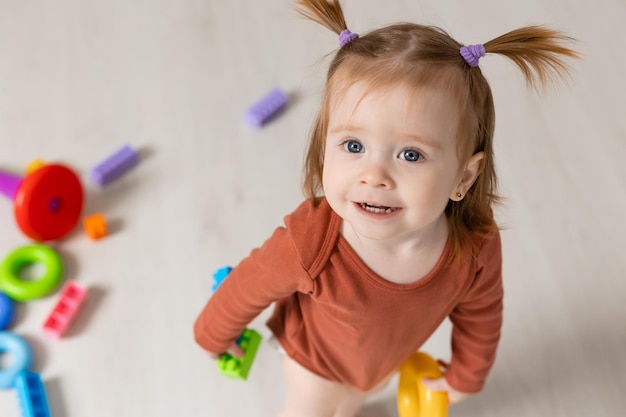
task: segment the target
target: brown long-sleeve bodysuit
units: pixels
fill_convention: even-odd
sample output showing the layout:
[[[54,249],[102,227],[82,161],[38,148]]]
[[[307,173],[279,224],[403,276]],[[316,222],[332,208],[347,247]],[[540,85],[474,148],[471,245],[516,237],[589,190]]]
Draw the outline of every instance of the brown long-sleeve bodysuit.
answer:
[[[267,323],[289,356],[306,368],[327,379],[347,384],[362,390],[370,389],[396,369],[408,357],[419,348],[448,315],[453,323],[451,363],[445,378],[453,388],[465,392],[475,392],[481,389],[494,359],[499,338],[502,316],[501,252],[499,232],[494,231],[485,238],[475,238],[481,250],[476,258],[463,263],[448,262],[452,248],[449,240],[438,263],[428,275],[411,284],[396,284],[383,279],[366,266],[339,233],[341,221],[324,199],[318,207],[307,201],[285,219],[286,227],[280,227],[260,248],[256,249],[234,269],[209,301],[195,323],[194,331],[197,342],[205,349],[212,352],[224,352],[251,320],[272,303],[276,302],[275,311]]]

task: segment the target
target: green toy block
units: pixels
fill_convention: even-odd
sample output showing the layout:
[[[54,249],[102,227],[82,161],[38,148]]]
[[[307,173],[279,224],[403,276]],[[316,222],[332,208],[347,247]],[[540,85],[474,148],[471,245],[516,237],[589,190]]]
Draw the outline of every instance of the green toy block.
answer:
[[[246,380],[262,338],[256,331],[246,328],[236,343],[244,350],[244,356],[241,358],[237,358],[227,353],[223,354],[220,358],[217,363],[219,371],[224,375],[231,378]]]

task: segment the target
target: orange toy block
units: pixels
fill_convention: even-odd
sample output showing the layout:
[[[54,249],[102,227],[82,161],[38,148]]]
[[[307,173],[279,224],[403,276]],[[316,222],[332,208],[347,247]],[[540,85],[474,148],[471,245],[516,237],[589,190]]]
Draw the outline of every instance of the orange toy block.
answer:
[[[93,240],[97,240],[106,236],[107,232],[106,222],[104,217],[101,213],[97,213],[92,215],[88,216],[83,219],[83,225],[86,232],[89,237]]]

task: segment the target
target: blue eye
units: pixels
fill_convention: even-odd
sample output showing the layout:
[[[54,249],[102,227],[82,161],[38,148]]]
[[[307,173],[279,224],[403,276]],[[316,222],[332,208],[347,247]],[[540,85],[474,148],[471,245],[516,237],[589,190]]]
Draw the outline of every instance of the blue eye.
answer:
[[[363,145],[359,142],[354,140],[350,140],[343,143],[343,145],[345,150],[351,153],[358,153],[363,152]]]
[[[411,162],[416,162],[422,159],[423,159],[423,157],[417,150],[411,149],[406,149],[401,152],[399,156],[401,160],[402,159]]]

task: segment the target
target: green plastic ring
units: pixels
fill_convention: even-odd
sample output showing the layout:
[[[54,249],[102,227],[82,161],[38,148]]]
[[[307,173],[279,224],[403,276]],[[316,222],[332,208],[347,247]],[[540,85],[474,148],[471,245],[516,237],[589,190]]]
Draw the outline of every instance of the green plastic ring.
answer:
[[[47,246],[38,244],[34,244],[20,247],[11,252],[4,260],[0,266],[0,289],[10,297],[17,301],[28,301],[45,296],[52,292],[61,282],[63,271],[63,265],[60,257],[54,250]],[[40,263],[44,265],[46,270],[43,276],[35,280],[29,281],[20,278],[20,273],[23,268],[36,263]]]

